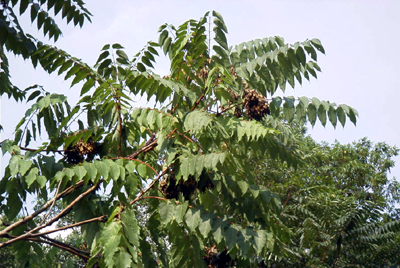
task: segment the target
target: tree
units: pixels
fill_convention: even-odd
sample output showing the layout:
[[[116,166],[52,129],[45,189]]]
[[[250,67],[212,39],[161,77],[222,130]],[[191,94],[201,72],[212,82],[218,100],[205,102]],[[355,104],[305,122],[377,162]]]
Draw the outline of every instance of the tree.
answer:
[[[177,27],[167,24],[160,26],[159,42],[150,42],[130,60],[120,44],[105,45],[94,68],[56,47],[40,43],[34,55],[46,71],[65,75],[64,80],[72,79],[71,86],[82,83],[81,98],[77,104],[71,107],[66,96],[57,93],[49,94],[32,86],[28,100],[34,102],[16,128],[15,140],[2,141],[2,150],[12,155],[0,185],[2,203],[0,212],[14,220],[21,211],[27,194],[35,194],[44,204],[31,215],[15,221],[0,232],[0,236],[9,240],[0,244],[0,248],[11,246],[22,252],[31,251],[39,255],[47,250],[39,245],[47,244],[59,248],[77,256],[87,262],[88,267],[183,267],[230,266],[246,267],[258,265],[262,259],[289,256],[286,245],[290,242],[291,229],[279,218],[282,208],[280,197],[262,183],[253,163],[260,161],[280,161],[291,167],[300,167],[305,162],[290,125],[293,120],[314,125],[318,119],[324,125],[329,121],[336,127],[338,121],[344,126],[347,118],[355,124],[357,111],[350,107],[316,99],[274,96],[278,89],[284,91],[287,84],[293,87],[311,76],[316,77],[320,68],[316,62],[318,52],[324,53],[324,48],[317,38],[289,45],[279,36],[248,41],[230,48],[227,43],[227,28],[221,15],[214,11],[197,20],[190,20]],[[66,244],[45,235],[52,233],[43,229],[71,214],[75,223],[54,230],[54,232],[80,226],[82,237],[81,247]],[[163,77],[156,75],[153,66],[160,50],[171,60],[170,75]],[[154,108],[132,108],[134,97],[141,95],[155,102]],[[35,223],[34,218],[50,210],[59,199],[63,202],[63,210]],[[40,265],[36,259],[20,254],[20,262],[31,266]],[[47,140],[38,148],[29,147],[41,138]],[[212,24],[213,36],[207,35]]]
[[[397,252],[400,227],[398,219],[398,211],[395,207],[399,202],[399,194],[400,184],[394,179],[388,179],[388,173],[394,165],[393,157],[397,156],[399,150],[384,143],[373,144],[365,138],[351,144],[343,145],[336,143],[330,146],[326,143],[318,144],[310,137],[306,137],[304,129],[298,132],[297,137],[299,148],[307,160],[305,165],[297,169],[293,169],[278,161],[259,161],[259,183],[264,183],[271,191],[278,193],[283,203],[280,219],[284,225],[292,230],[291,240],[286,249],[290,254],[290,258],[283,258],[273,263],[279,267],[394,267],[400,263]],[[268,181],[260,179],[269,177]]]

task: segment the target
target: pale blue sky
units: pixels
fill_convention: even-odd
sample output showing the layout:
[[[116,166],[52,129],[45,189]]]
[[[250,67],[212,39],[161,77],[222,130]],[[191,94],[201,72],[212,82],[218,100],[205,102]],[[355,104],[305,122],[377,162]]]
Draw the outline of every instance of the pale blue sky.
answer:
[[[332,142],[336,139],[343,143],[354,141],[366,136],[374,142],[384,141],[391,145],[400,146],[400,127],[397,116],[399,107],[400,69],[400,55],[397,51],[397,46],[400,42],[399,28],[400,24],[400,1],[381,0],[371,1],[322,0],[240,1],[207,0],[199,1],[168,1],[88,0],[87,7],[93,14],[93,24],[86,23],[82,29],[60,23],[64,36],[55,44],[91,65],[95,63],[102,46],[107,43],[120,43],[125,47],[128,55],[133,56],[150,40],[158,40],[157,30],[160,25],[167,22],[177,25],[191,18],[199,19],[207,10],[215,10],[221,13],[228,27],[228,41],[230,45],[249,40],[277,35],[284,37],[286,42],[303,41],[308,38],[319,38],[324,46],[327,55],[320,55],[318,61],[322,70],[317,81],[313,80],[286,92],[287,95],[315,97],[333,102],[347,104],[357,109],[360,115],[356,128],[349,122],[344,129],[339,125],[335,131],[330,125],[324,128],[319,123],[309,132],[316,140]],[[69,89],[69,81],[63,83],[63,78],[53,75],[49,76],[42,71],[32,71],[30,64],[24,64],[23,60],[11,57],[10,62],[14,82],[22,88],[35,84],[43,85],[47,91],[57,91],[68,95],[75,100],[79,92],[78,88]],[[2,123],[5,128],[2,139],[10,137],[13,125],[23,116],[24,108],[2,98]],[[167,72],[166,62],[161,60],[159,72]],[[393,176],[400,177],[400,168],[396,167],[392,172]],[[33,29],[32,34],[38,33]]]

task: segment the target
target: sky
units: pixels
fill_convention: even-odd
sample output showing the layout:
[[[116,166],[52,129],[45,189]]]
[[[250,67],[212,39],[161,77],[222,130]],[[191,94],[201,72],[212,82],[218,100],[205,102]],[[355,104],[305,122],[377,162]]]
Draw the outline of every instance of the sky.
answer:
[[[374,142],[383,142],[400,147],[400,125],[397,118],[400,95],[400,55],[394,47],[400,43],[399,27],[400,23],[400,1],[394,0],[312,0],[236,1],[216,0],[188,1],[176,0],[172,1],[100,0],[86,0],[86,6],[93,13],[92,23],[85,23],[82,29],[61,21],[59,25],[64,34],[55,45],[91,65],[95,63],[102,47],[108,43],[119,43],[124,46],[128,55],[132,57],[150,40],[158,40],[157,28],[166,22],[177,26],[189,19],[198,19],[210,10],[216,10],[222,15],[228,28],[228,44],[233,45],[253,39],[279,35],[289,43],[315,38],[320,38],[327,55],[318,54],[318,64],[322,69],[317,78],[296,86],[294,90],[288,90],[280,95],[314,97],[339,104],[343,103],[351,106],[358,110],[359,116],[356,127],[348,120],[344,129],[339,125],[334,129],[330,124],[325,127],[318,123],[308,130],[311,136],[318,141],[349,143],[365,137]],[[70,81],[63,81],[63,77],[47,74],[40,69],[34,70],[31,64],[13,56],[9,56],[12,79],[21,89],[36,84],[42,85],[45,90],[67,94],[72,103],[78,99],[79,87],[69,88]],[[22,118],[26,107],[3,98],[1,108],[1,119],[4,130],[1,139],[11,138],[16,123]],[[26,17],[23,21],[27,32],[40,37],[40,33],[35,28],[31,28]],[[163,74],[169,72],[165,59],[161,58],[157,70]],[[397,157],[398,166],[393,169],[391,175],[400,178],[400,158]],[[145,100],[137,99],[138,106],[146,105]]]

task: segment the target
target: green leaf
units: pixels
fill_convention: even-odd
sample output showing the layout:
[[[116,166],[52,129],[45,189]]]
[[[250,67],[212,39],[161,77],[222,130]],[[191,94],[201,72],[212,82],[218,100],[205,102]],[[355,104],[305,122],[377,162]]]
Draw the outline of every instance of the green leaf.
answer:
[[[224,230],[224,236],[226,243],[228,249],[232,249],[236,244],[237,240],[238,232],[236,229],[231,226],[227,226],[229,227]]]
[[[314,46],[315,47],[322,53],[325,54],[325,51],[322,45],[320,40],[315,38],[310,40],[311,42]]]
[[[124,47],[117,43],[114,43],[112,46],[112,48],[117,49],[123,49]]]
[[[104,229],[101,233],[101,239],[103,246],[103,248],[104,260],[108,268],[109,267],[113,267],[114,263],[113,258],[115,253],[117,252],[119,243],[120,243],[121,237],[121,233],[120,231],[122,227],[120,223],[118,222],[112,221],[106,225]]]
[[[127,61],[129,61],[129,58],[126,53],[122,50],[117,50],[116,53],[117,55]]]
[[[335,128],[336,128],[337,122],[337,116],[336,111],[333,105],[330,105],[329,108],[328,113],[328,117],[330,121],[334,127]]]
[[[44,188],[45,187],[47,182],[47,178],[44,176],[38,176],[36,180],[38,183],[40,187],[40,188]]]
[[[242,192],[242,197],[245,193],[246,195],[246,193],[249,188],[249,184],[247,182],[243,181],[238,181],[237,184]]]
[[[223,31],[219,28],[218,27],[214,27],[214,30],[213,28],[215,35],[214,40],[223,48],[227,50],[228,48],[227,40],[225,35]]]
[[[159,211],[161,223],[162,223],[165,225],[171,222],[174,218],[174,214],[175,206],[169,201],[167,202],[162,202],[159,206]]]
[[[75,166],[74,165],[73,170],[75,176],[78,180],[78,181],[83,179],[87,173],[87,169],[86,171],[85,167],[81,166]]]
[[[266,244],[267,240],[267,238],[265,232],[262,230],[258,230],[260,231],[257,231],[255,236],[254,237],[255,246],[256,252],[257,254],[261,254],[262,251]]]
[[[84,162],[84,164],[83,165],[87,172],[88,178],[89,179],[93,181],[94,182],[96,181],[98,172],[97,173],[97,169],[93,163]]]
[[[343,127],[344,127],[346,120],[346,116],[344,111],[341,105],[339,105],[336,110],[337,118],[338,116],[339,121]]]
[[[95,161],[94,163],[98,173],[105,181],[108,181],[109,177],[110,167],[103,161]]]
[[[211,219],[212,219],[210,215],[212,215],[208,213],[203,215],[205,216],[201,218],[203,219],[199,225],[199,229],[200,233],[203,237],[205,239],[207,239],[210,232],[211,232],[212,228]]]
[[[97,61],[96,60],[96,65],[102,61],[103,59],[107,58],[110,54],[108,50],[104,51],[100,54],[100,55]]]
[[[314,103],[310,103],[308,106],[307,113],[308,118],[311,125],[314,126],[317,118],[317,111],[316,107]]]
[[[168,36],[165,40],[163,44],[163,50],[164,54],[167,54],[169,51],[171,45],[172,39],[172,38]]]
[[[198,209],[188,209],[188,210],[185,216],[185,221],[188,227],[191,232],[195,232],[196,229],[201,221],[200,212],[200,210]]]
[[[9,164],[12,177],[19,173],[21,174],[22,177],[27,171],[28,171],[32,164],[32,162],[23,160],[21,155],[14,155],[11,159]]]
[[[318,109],[318,117],[322,125],[325,127],[326,123],[326,110],[324,106],[322,105],[320,105]]]
[[[35,166],[34,168],[32,168],[29,172],[27,176],[25,176],[25,181],[27,184],[28,188],[35,182],[38,175],[39,171]]]
[[[21,0],[20,4],[20,8],[19,9],[20,15],[21,15],[25,12],[27,8],[30,3],[30,1],[28,0]]]
[[[211,117],[207,115],[208,114],[199,110],[195,110],[187,114],[184,121],[184,125],[185,129],[192,131],[193,133],[197,133],[201,131],[209,125],[212,121]]]
[[[143,72],[147,71],[146,70],[146,68],[142,63],[138,62],[140,63],[137,63],[136,68],[137,66],[138,71]]]
[[[124,212],[125,213],[121,213],[121,219],[122,225],[124,229],[124,232],[129,242],[133,245],[138,248],[139,244],[140,228],[137,222],[134,212],[130,208],[126,208]]]

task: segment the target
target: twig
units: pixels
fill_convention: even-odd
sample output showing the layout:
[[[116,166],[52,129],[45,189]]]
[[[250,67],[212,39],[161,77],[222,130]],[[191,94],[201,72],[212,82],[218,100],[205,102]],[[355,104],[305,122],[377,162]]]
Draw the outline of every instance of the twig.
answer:
[[[98,217],[83,221],[73,224],[66,226],[60,227],[56,229],[47,231],[45,232],[32,234],[31,237],[41,236],[56,232],[68,229],[75,227],[80,226],[85,224],[94,222],[99,221],[101,222],[106,220],[107,218],[108,217],[104,215],[99,217]]]
[[[51,211],[54,206],[56,202],[56,199],[54,199],[52,204],[49,209],[49,210],[44,217],[41,223],[39,224],[41,225],[43,224],[48,216],[51,212]],[[60,180],[59,184],[56,191],[55,196],[57,196],[62,183],[62,180]]]
[[[153,180],[153,181],[146,190],[140,193],[139,196],[129,203],[131,204],[131,205],[140,200],[143,199],[143,195],[147,192],[152,188],[153,188],[156,182],[163,176],[167,173],[170,167],[169,165],[158,177],[157,175],[157,178]]]
[[[201,101],[204,96],[205,98],[205,94],[208,88],[209,87],[205,87],[203,92],[199,99],[197,100],[191,109],[192,112],[198,105]]]
[[[90,252],[81,250],[77,248],[57,240],[46,237],[43,237],[44,239],[39,238],[35,237],[29,237],[22,239],[24,240],[31,241],[39,243],[44,243],[61,249],[69,252],[72,254],[76,255],[86,261],[89,259]],[[17,237],[13,236],[7,235],[6,238],[15,238]]]
[[[78,196],[78,197],[52,219],[44,225],[38,226],[35,228],[26,233],[15,238],[7,241],[1,244],[0,243],[0,248],[31,236],[33,233],[38,231],[52,224],[60,218],[64,216],[73,206],[85,196],[89,193],[96,189],[101,182],[101,179],[99,182],[94,185],[86,191]],[[1,237],[1,233],[0,231],[0,235]]]
[[[49,207],[53,204],[53,199],[57,200],[73,191],[75,189],[81,187],[84,183],[83,179],[73,186],[71,186],[65,190],[57,196],[50,200],[40,209],[36,211],[30,215],[10,225],[6,228],[1,231],[0,232],[0,237],[4,237],[8,232],[21,225],[29,221],[46,210]],[[0,244],[0,249],[2,246],[2,244]]]
[[[143,196],[138,200],[145,199],[157,199],[165,201],[169,200],[169,199],[161,197],[155,196]]]
[[[157,138],[156,140],[154,133],[150,138],[140,149],[133,153],[125,157],[124,158],[132,160],[135,159],[137,159],[138,155],[143,152],[147,152],[146,153],[154,149],[157,145]]]
[[[36,152],[40,149],[25,148],[27,147],[18,146],[21,150],[33,152]],[[49,151],[58,153],[62,153],[66,151],[64,150],[49,150]]]
[[[52,243],[52,245],[63,249],[72,253],[80,257],[86,261],[90,258],[90,252],[88,251],[81,250],[77,248],[67,244],[54,239],[52,239],[48,237],[42,237],[47,240],[48,240],[49,244]],[[43,239],[42,241],[44,241]]]
[[[219,112],[216,113],[216,116],[219,116],[226,111],[236,107],[242,103],[237,103],[232,106],[229,106],[224,108]]]
[[[290,188],[288,193],[287,198],[283,206],[283,210],[285,208],[291,196],[292,188]]]

